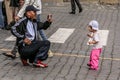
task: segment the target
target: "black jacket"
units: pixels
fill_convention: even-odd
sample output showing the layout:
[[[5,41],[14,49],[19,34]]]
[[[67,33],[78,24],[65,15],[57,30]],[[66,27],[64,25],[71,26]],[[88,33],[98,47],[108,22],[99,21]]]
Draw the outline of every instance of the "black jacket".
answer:
[[[10,7],[19,7],[19,0],[10,0]]]
[[[13,35],[17,37],[18,43],[21,43],[26,37],[25,36],[26,30],[27,32],[26,26],[27,28],[27,23],[29,19],[28,20],[25,16],[25,18],[23,18],[17,22],[13,27],[12,25],[11,31]],[[37,30],[43,29],[46,30],[51,24],[52,23],[47,21],[43,23],[41,22],[37,22],[36,20],[33,22],[37,23]]]

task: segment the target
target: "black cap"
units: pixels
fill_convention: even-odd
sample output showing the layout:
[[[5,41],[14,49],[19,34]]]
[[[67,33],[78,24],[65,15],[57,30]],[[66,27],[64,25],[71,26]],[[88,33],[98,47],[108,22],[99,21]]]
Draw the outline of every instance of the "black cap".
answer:
[[[37,9],[32,5],[30,5],[26,7],[25,12],[30,11],[34,11],[35,12],[40,10],[38,9]]]

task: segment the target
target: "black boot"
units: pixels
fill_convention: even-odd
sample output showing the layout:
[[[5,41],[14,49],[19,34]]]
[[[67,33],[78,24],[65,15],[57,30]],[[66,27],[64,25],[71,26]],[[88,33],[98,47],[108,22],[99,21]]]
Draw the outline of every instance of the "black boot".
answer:
[[[71,12],[68,13],[70,14],[75,14],[75,12],[73,11]]]
[[[82,11],[82,7],[80,10],[79,8],[79,13],[83,12]]]

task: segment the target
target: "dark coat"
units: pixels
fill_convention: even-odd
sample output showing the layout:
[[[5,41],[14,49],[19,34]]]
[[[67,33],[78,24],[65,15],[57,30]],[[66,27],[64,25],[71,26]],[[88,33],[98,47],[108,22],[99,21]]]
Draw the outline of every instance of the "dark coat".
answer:
[[[23,18],[17,22],[13,27],[12,25],[11,31],[13,35],[17,37],[18,41],[18,44],[22,42],[20,41],[22,41],[26,38],[25,34],[27,30],[27,28],[26,30],[28,20],[25,16],[25,18]],[[37,30],[41,30],[42,29],[46,30],[51,24],[52,23],[47,21],[43,23],[41,22],[37,22],[35,19],[35,23],[37,23]]]
[[[10,7],[19,7],[19,0],[10,0]]]

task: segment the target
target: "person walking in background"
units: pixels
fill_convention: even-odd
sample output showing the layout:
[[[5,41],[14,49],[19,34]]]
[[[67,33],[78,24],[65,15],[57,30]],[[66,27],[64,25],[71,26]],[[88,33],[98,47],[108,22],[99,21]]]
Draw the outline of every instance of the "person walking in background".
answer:
[[[14,19],[14,18],[16,15],[18,11],[19,4],[19,0],[4,0],[5,7],[6,11],[7,19],[7,24],[9,25]]]
[[[16,22],[15,17],[17,14],[19,10],[20,10],[24,3],[24,0],[10,0],[10,7],[12,11],[12,18],[11,16],[12,20],[6,27],[6,30],[10,30],[12,25],[14,25]],[[8,16],[8,18],[9,18],[9,17]]]
[[[52,19],[51,17],[46,19],[48,20],[44,22],[45,23],[39,22],[36,20],[36,12],[40,10],[36,8],[32,5],[30,5],[26,7],[25,12],[25,17],[24,17],[17,22],[11,29],[12,34],[17,37],[18,45],[18,51],[20,55],[21,61],[25,67],[26,66],[29,65],[29,64],[30,63],[34,64],[32,65],[36,67],[40,67],[44,68],[48,66],[48,65],[41,62],[41,61],[46,60],[48,56],[48,52],[50,47],[50,42],[48,40],[40,41],[38,38],[37,33],[38,35],[37,30],[44,29],[46,30],[49,26],[50,28],[51,22],[52,24]],[[29,61],[29,63],[28,63],[28,59]]]
[[[19,0],[19,11],[21,9],[24,4],[24,0]]]
[[[6,28],[8,30],[11,29],[11,26],[13,26],[15,24],[16,21],[15,21],[15,17],[17,15],[17,12],[20,10],[24,3],[24,0],[16,0],[17,2],[14,3],[14,1],[11,0],[11,2],[10,2],[10,6],[16,6],[16,7],[13,7],[13,14],[12,17],[11,17],[13,21],[9,23],[9,25],[6,26]],[[3,55],[7,56],[7,57],[11,57],[12,59],[15,59],[16,58],[16,53],[17,53],[18,46],[17,46],[17,39],[15,43],[15,44],[11,52],[8,52],[8,53],[3,53]],[[18,6],[18,8],[16,8]],[[18,4],[16,5],[16,4]],[[15,8],[15,9],[14,9]]]
[[[0,29],[4,29],[4,18],[2,10],[2,7],[3,3],[2,5],[3,1],[4,0],[0,0]]]
[[[79,1],[80,0],[71,0],[71,9],[72,11],[68,13],[73,14],[77,13],[76,12],[76,4],[78,6],[79,12],[80,14],[82,11],[82,7]]]
[[[91,39],[88,41],[89,46],[90,45],[93,45],[93,47],[90,54],[90,59],[87,65],[91,68],[88,69],[93,70],[98,70],[99,63],[99,59],[102,49],[102,47],[100,35],[98,31],[99,29],[99,23],[95,20],[93,20],[89,23],[88,28],[91,33],[86,35]]]
[[[7,24],[8,26],[7,16],[6,12],[5,1],[3,1],[2,4],[2,11],[4,19],[4,27],[2,28],[6,29]]]
[[[10,6],[12,10],[12,20],[14,20],[16,15],[18,11],[19,4],[19,0],[10,0]]]
[[[6,30],[10,30],[12,24],[13,25],[15,22],[15,17],[17,13],[23,4],[24,2],[23,1],[25,0],[4,0],[2,6],[3,6],[2,9],[4,17],[4,25]]]

